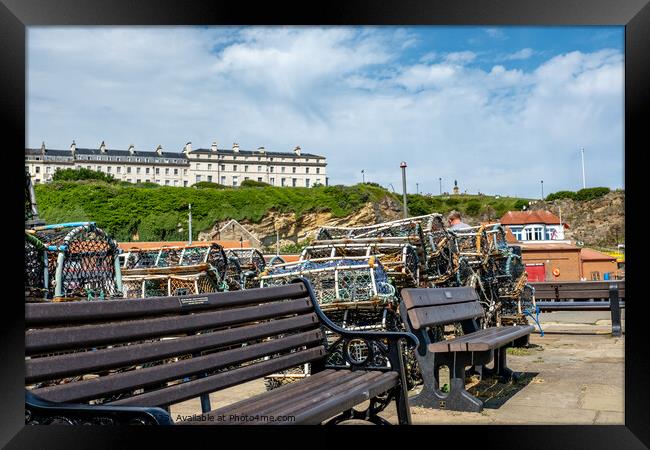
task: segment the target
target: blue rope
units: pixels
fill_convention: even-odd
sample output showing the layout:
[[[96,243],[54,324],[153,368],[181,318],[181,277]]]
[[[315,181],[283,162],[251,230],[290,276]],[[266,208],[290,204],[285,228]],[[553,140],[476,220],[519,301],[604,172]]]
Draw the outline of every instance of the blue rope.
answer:
[[[539,321],[540,308],[536,304],[535,311],[535,315],[534,317],[531,311],[527,309],[523,311],[525,315],[529,316],[530,317],[534,320],[538,327],[540,332],[540,336],[542,337],[544,336],[544,332]]]

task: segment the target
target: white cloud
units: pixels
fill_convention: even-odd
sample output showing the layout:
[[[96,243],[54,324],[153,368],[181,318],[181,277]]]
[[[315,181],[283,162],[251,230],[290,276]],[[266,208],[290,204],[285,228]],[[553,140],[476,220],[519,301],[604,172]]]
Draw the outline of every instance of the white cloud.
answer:
[[[360,169],[366,170],[366,180],[400,186],[399,161],[408,160],[409,190],[418,182],[422,191],[438,193],[438,177],[443,177],[443,189],[449,190],[456,177],[463,191],[538,196],[539,180],[544,179],[545,191],[580,188],[579,148],[586,146],[588,179],[591,185],[622,186],[623,166],[623,57],[621,51],[607,50],[592,53],[572,52],[552,57],[533,70],[509,70],[501,65],[485,66],[466,64],[476,60],[474,52],[431,53],[408,65],[400,58],[404,42],[417,40],[408,30],[391,28],[303,27],[225,28],[118,28],[64,29],[30,28],[28,34],[28,146],[39,146],[43,139],[49,148],[67,148],[74,138],[79,146],[97,147],[105,139],[110,148],[125,148],[132,143],[138,148],[153,149],[160,143],[166,150],[177,151],[189,140],[196,147],[207,147],[215,139],[222,148],[238,141],[245,150],[261,146],[282,152],[300,144],[304,151],[327,155],[330,183],[360,182]]]
[[[464,51],[460,52],[455,52],[449,53],[445,55],[445,61],[452,63],[457,63],[462,64],[471,62],[477,57],[476,53],[469,51]]]
[[[496,28],[488,28],[484,30],[486,34],[490,37],[494,39],[500,40],[504,40],[508,38],[507,37],[503,30]]]
[[[529,58],[535,54],[534,50],[530,48],[524,48],[520,50],[510,54],[505,55],[502,59],[505,60],[524,60]]]

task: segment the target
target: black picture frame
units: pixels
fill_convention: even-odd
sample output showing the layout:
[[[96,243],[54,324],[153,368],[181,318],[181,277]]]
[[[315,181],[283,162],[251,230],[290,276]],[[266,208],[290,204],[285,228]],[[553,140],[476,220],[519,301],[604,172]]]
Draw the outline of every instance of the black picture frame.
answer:
[[[4,246],[2,317],[0,348],[0,398],[4,400],[0,409],[0,443],[8,448],[114,448],[133,447],[134,439],[147,446],[163,444],[186,448],[191,441],[211,445],[236,445],[231,437],[248,438],[251,430],[240,431],[226,440],[223,429],[176,427],[136,429],[57,427],[24,427],[24,304],[18,283],[10,281],[21,278],[23,252],[20,245],[24,225],[17,214],[8,213],[21,208],[25,140],[26,82],[26,27],[40,25],[329,25],[625,25],[625,173],[627,201],[632,207],[626,208],[627,260],[627,300],[625,358],[625,425],[597,426],[450,426],[395,428],[400,445],[441,445],[450,438],[453,445],[494,446],[501,448],[582,448],[586,449],[643,448],[650,445],[650,391],[646,377],[649,373],[647,307],[641,295],[641,243],[643,214],[642,158],[648,146],[644,139],[650,98],[650,7],[647,0],[606,1],[602,0],[463,0],[339,1],[314,4],[213,2],[152,0],[110,2],[94,0],[0,0],[0,79],[2,123],[6,131],[3,136],[3,167],[8,177],[4,186]],[[334,430],[296,428],[264,431],[275,436],[265,438],[265,442],[289,446],[308,445],[320,437],[332,446],[359,445],[348,440],[353,437],[381,438],[388,432],[362,427],[340,427]],[[402,433],[419,434],[405,440]],[[210,433],[209,441],[204,440],[204,433]]]

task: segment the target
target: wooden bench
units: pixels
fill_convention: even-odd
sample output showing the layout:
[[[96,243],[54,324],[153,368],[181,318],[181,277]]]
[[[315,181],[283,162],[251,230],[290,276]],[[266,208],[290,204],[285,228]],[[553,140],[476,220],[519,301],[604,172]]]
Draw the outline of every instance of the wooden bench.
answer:
[[[417,346],[417,339],[410,333],[346,331],[334,324],[321,312],[311,287],[305,279],[297,279],[290,285],[202,295],[64,303],[26,303],[26,422],[32,424],[62,423],[67,424],[211,424],[256,423],[303,424],[336,423],[349,419],[364,419],[377,424],[388,422],[376,415],[394,400],[400,425],[410,423],[402,351],[402,339]],[[305,363],[311,363],[312,375],[278,389],[217,409],[211,408],[209,394]],[[194,398],[201,398],[202,412],[188,417],[170,417],[169,406]],[[371,405],[362,412],[353,408],[368,399]]]
[[[421,393],[408,399],[411,405],[442,409],[478,412],[482,410],[483,402],[470,394],[465,388],[466,367],[473,366],[480,376],[489,375],[498,375],[504,380],[511,380],[514,374],[506,365],[506,348],[513,345],[525,345],[534,328],[530,325],[520,326],[494,327],[480,330],[476,319],[484,318],[484,311],[475,290],[469,286],[455,288],[408,288],[401,291],[403,301],[400,305],[400,312],[407,330],[415,334],[420,342],[416,355],[424,383]],[[460,323],[464,334],[449,340],[440,339],[440,326]],[[450,375],[449,392],[444,394],[439,388],[439,371],[442,366],[448,367]],[[494,369],[489,369],[484,366],[494,360]]]
[[[537,305],[541,311],[598,311],[610,311],[612,326],[612,335],[618,337],[622,336],[621,317],[620,309],[625,308],[625,280],[610,280],[608,281],[560,282],[540,282],[530,283],[534,290]]]

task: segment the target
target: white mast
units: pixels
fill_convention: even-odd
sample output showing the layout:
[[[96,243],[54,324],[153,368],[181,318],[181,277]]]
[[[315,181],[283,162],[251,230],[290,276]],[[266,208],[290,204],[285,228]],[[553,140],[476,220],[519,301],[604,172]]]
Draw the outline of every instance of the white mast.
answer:
[[[586,188],[585,175],[584,155],[584,146],[581,150],[582,162],[582,171],[583,185],[583,189]]]

